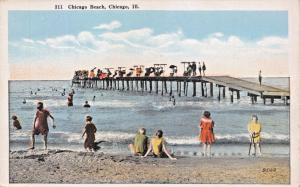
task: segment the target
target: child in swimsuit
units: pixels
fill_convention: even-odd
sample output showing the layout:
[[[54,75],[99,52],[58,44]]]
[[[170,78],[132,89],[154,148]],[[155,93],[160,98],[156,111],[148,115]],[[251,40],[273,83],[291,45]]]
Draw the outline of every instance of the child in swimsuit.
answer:
[[[83,138],[85,134],[86,135],[84,143],[84,147],[87,151],[91,151],[94,152],[95,150],[94,151],[95,134],[97,130],[96,126],[92,123],[92,118],[91,116],[87,116],[86,119],[86,123],[83,134],[82,135]]]

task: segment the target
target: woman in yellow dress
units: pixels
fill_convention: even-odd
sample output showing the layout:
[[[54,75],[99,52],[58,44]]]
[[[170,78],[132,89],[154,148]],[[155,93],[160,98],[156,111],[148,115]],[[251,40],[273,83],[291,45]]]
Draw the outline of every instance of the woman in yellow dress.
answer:
[[[261,134],[262,125],[258,122],[258,118],[257,115],[252,115],[252,120],[249,122],[248,127],[248,131],[250,135],[250,140],[252,145],[253,145],[254,149],[254,153],[255,157],[256,155],[260,156],[261,154],[261,148],[260,144],[261,138],[260,132]],[[250,148],[249,153],[251,152],[251,146]]]
[[[145,158],[150,152],[152,149],[153,155],[154,157],[158,157],[162,158],[163,157],[167,157],[171,159],[172,160],[176,160],[176,158],[172,157],[168,151],[166,147],[164,138],[163,137],[163,132],[162,130],[158,130],[156,133],[155,137],[152,138],[150,144],[149,148],[147,152],[142,158]]]

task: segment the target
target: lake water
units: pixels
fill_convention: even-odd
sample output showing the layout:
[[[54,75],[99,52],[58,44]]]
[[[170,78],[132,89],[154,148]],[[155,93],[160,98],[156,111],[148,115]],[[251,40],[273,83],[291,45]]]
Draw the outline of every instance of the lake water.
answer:
[[[274,104],[264,105],[260,97],[257,104],[252,105],[249,98],[243,91],[240,99],[231,104],[228,92],[225,99],[218,101],[216,88],[213,97],[204,98],[197,92],[197,97],[191,97],[192,92],[190,89],[188,97],[178,97],[174,89],[176,103],[174,107],[168,96],[137,92],[75,88],[74,107],[67,107],[67,96],[60,95],[65,87],[68,93],[71,88],[71,81],[9,81],[9,104],[10,116],[17,115],[23,128],[20,132],[13,129],[10,121],[10,150],[24,149],[30,146],[30,135],[37,102],[40,101],[44,102],[45,108],[50,111],[55,118],[56,130],[49,126],[49,149],[58,148],[77,150],[83,150],[83,140],[81,136],[86,115],[91,115],[98,130],[96,140],[107,140],[101,146],[103,152],[128,154],[127,144],[131,142],[138,128],[143,127],[147,128],[147,135],[151,137],[157,129],[162,129],[169,146],[175,153],[190,155],[201,151],[198,140],[199,128],[199,120],[204,110],[210,111],[215,122],[215,130],[216,141],[211,151],[217,154],[237,154],[247,155],[249,144],[247,126],[252,114],[257,114],[262,126],[262,150],[265,155],[289,155],[289,107],[281,100],[275,100]],[[263,83],[284,88],[289,88],[289,78],[265,78]],[[37,137],[37,148],[43,148],[41,138]],[[85,100],[89,101],[91,108],[82,108]],[[29,91],[37,92],[37,95],[31,95]],[[248,78],[249,82],[257,79]],[[96,100],[92,101],[93,96],[96,96]],[[26,104],[21,103],[26,99]]]

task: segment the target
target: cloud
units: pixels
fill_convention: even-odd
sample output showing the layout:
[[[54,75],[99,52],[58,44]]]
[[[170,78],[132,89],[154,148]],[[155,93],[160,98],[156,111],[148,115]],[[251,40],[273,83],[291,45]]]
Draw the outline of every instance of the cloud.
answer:
[[[267,47],[282,47],[287,45],[288,44],[288,40],[287,38],[283,38],[275,36],[269,36],[271,37],[266,37],[259,41],[257,43],[258,46]]]
[[[23,38],[23,41],[27,43],[32,43],[33,45],[34,41],[32,39],[24,38]]]
[[[93,29],[98,29],[102,30],[100,29],[106,30],[110,30],[110,31],[121,27],[122,25],[120,22],[115,20],[108,24],[101,24],[97,26],[93,27]]]
[[[210,36],[215,37],[216,37],[220,38],[224,36],[224,34],[220,32],[215,32],[217,33],[214,33]]]
[[[157,62],[162,62],[175,64],[181,61],[206,61],[209,69],[213,69],[214,74],[231,74],[239,76],[249,76],[257,73],[257,67],[263,70],[265,74],[279,74],[283,72],[288,72],[287,67],[281,65],[287,62],[287,56],[288,39],[283,37],[275,36],[268,36],[255,41],[242,40],[239,36],[231,35],[227,36],[220,32],[213,33],[202,39],[187,37],[181,29],[173,32],[159,33],[155,33],[153,29],[145,27],[121,32],[117,32],[109,30],[97,35],[90,31],[82,31],[74,35],[66,35],[39,40],[35,40],[24,38],[20,43],[10,43],[9,47],[13,49],[20,48],[27,46],[35,47],[30,55],[37,53],[40,58],[56,56],[57,59],[53,60],[58,62],[60,58],[63,59],[67,56],[67,60],[60,60],[62,62],[68,61],[70,65],[69,69],[74,70],[74,63],[81,64],[80,68],[92,66],[119,66],[121,61],[123,65],[130,67],[137,62],[144,65],[149,66]],[[280,71],[274,70],[274,66],[279,67]],[[23,56],[28,55],[26,48]]]

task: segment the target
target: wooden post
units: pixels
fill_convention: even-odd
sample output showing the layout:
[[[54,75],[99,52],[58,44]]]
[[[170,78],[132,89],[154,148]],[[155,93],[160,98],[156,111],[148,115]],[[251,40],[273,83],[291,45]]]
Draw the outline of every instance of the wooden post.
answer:
[[[124,79],[122,79],[122,91],[124,91],[125,87],[124,83]]]
[[[179,91],[179,81],[175,82],[177,83],[176,88],[178,94]]]
[[[271,102],[273,105],[274,101],[274,97],[271,97]]]
[[[208,94],[207,93],[207,85],[205,81],[204,85],[205,91],[205,96],[206,98]]]
[[[126,81],[127,85],[127,91],[129,91],[130,85],[129,84],[129,80]]]
[[[145,81],[141,80],[141,89],[143,93],[144,91],[144,82]]]
[[[132,79],[131,81],[131,91],[135,90],[134,89],[134,83]]]
[[[156,88],[156,94],[158,94],[158,80],[156,80],[155,82],[156,86],[155,84]]]
[[[196,95],[196,83],[197,82],[193,81],[193,95],[191,96],[195,97]]]
[[[161,94],[163,97],[164,84],[162,80],[161,83]]]
[[[220,94],[221,90],[220,92],[220,86],[218,84],[218,99],[220,102],[221,98],[221,92]]]
[[[183,90],[185,96],[186,90],[186,80],[184,80],[183,85],[184,83]]]
[[[105,82],[103,78],[102,80],[102,88],[104,91],[105,87]]]
[[[263,97],[263,102],[264,106],[266,103],[266,99],[267,98]]]
[[[213,84],[214,83],[210,82],[210,96],[213,97]]]
[[[204,86],[202,81],[201,83],[201,88],[202,98],[204,95]]]
[[[179,80],[178,84],[179,82],[178,86],[179,84],[179,89],[178,96],[181,97],[181,82]]]
[[[186,81],[185,96],[187,96],[188,92],[188,82]]]
[[[170,81],[170,90],[169,95],[172,96],[172,81]]]
[[[240,90],[235,91],[237,92],[237,99],[240,99]]]
[[[137,92],[139,88],[138,84],[138,80],[136,80],[136,88]]]
[[[147,82],[149,81],[145,80],[144,82],[145,86],[144,84],[145,88],[145,91],[147,91]]]
[[[225,93],[226,89],[225,91],[225,85],[223,88],[223,98],[225,98]]]
[[[228,89],[230,90],[230,94],[231,102],[232,104],[234,100],[234,94],[233,96],[234,93],[232,89]]]
[[[152,81],[150,79],[149,84],[149,90],[150,88],[149,93],[153,92],[152,91]]]
[[[167,83],[168,82],[164,81],[164,85],[165,93],[168,93],[167,87]]]

